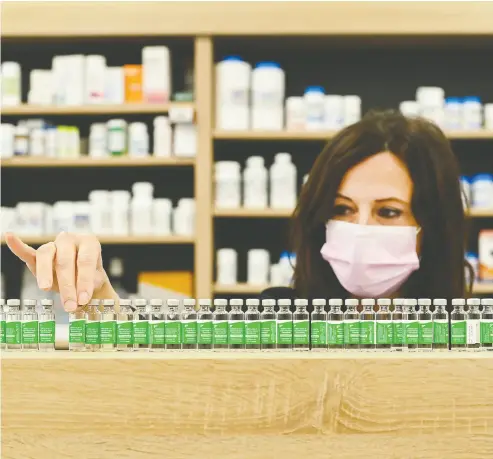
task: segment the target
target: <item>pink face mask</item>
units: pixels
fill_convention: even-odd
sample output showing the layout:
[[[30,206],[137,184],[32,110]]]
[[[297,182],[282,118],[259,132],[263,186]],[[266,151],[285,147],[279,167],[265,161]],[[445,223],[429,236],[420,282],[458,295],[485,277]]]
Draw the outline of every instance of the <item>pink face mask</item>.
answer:
[[[419,266],[419,260],[416,250],[417,233],[421,230],[415,227],[399,226],[364,225],[332,220],[326,225],[326,241],[321,250],[322,257],[329,263],[342,286],[349,292],[358,297],[383,297],[396,291]]]

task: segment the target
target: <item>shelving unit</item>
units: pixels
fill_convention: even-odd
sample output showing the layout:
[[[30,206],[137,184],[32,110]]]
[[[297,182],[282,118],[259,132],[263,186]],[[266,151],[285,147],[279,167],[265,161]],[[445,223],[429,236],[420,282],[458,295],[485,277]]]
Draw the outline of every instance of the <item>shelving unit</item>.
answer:
[[[34,168],[81,167],[145,167],[168,166],[192,166],[196,163],[194,158],[160,157],[154,157],[154,156],[138,158],[125,157],[121,157],[99,158],[83,157],[72,159],[64,159],[40,157],[19,157],[8,159],[3,159],[0,164],[2,168]]]
[[[103,245],[140,245],[147,244],[145,245],[168,244],[176,245],[185,244],[195,244],[195,238],[189,237],[171,235],[169,236],[99,236],[98,239]],[[27,244],[32,245],[41,245],[56,239],[56,235],[48,236],[24,236],[20,235],[21,239]],[[5,244],[4,238],[1,239],[1,245]]]

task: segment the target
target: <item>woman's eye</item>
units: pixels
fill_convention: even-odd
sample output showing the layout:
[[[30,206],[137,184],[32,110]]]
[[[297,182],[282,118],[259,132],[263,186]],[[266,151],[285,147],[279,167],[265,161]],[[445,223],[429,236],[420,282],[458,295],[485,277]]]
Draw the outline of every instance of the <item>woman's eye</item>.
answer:
[[[378,213],[379,217],[390,219],[393,218],[397,218],[401,216],[403,212],[401,210],[393,208],[385,207],[380,209],[379,209]]]
[[[352,211],[352,210],[349,206],[343,205],[338,205],[334,206],[332,214],[334,216],[342,216],[349,215]]]

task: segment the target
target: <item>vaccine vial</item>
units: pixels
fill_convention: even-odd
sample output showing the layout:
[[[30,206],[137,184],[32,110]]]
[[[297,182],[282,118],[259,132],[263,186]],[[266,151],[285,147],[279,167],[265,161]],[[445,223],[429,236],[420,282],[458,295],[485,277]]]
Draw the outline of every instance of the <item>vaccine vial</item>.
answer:
[[[449,315],[446,309],[447,303],[447,299],[433,299],[434,310],[432,314],[433,328],[433,350],[438,351],[448,351],[449,347]]]
[[[405,298],[404,301],[403,328],[403,349],[412,352],[416,351],[418,347],[419,333],[419,327],[418,316],[416,310],[417,300],[413,298]]]
[[[197,334],[198,350],[209,350],[213,349],[213,328],[211,306],[211,299],[199,299],[199,309],[197,317]]]
[[[101,321],[100,304],[100,300],[92,299],[87,306],[85,316],[86,320],[85,329],[85,343],[87,351],[98,351],[101,349],[100,328]]]
[[[362,299],[361,302],[363,309],[360,315],[360,349],[364,351],[371,351],[375,350],[375,314],[374,310],[375,304],[375,299]]]
[[[261,349],[265,351],[271,351],[276,349],[276,339],[277,335],[276,331],[277,315],[275,311],[275,305],[276,303],[274,299],[262,299],[262,304],[263,310],[260,316]]]
[[[43,299],[41,302],[41,311],[39,315],[39,351],[55,351],[55,342],[56,324],[55,315],[53,307],[53,301],[49,299]]]
[[[85,307],[78,306],[76,310],[69,313],[69,351],[81,352],[85,350],[85,334],[86,322]]]
[[[420,298],[417,302],[418,302],[418,351],[431,351],[433,342],[433,326],[432,315],[430,309],[431,303],[431,299],[424,298]]]
[[[293,314],[293,350],[309,351],[310,347],[310,317],[307,309],[308,303],[308,299],[295,299],[294,304],[295,306],[295,310]]]
[[[164,351],[165,347],[165,314],[163,308],[163,300],[159,299],[151,299],[149,303],[149,347],[150,351]]]
[[[0,349],[2,350],[6,349],[6,320],[5,307],[6,309],[5,301],[4,299],[0,299]]]
[[[229,345],[229,349],[234,351],[241,350],[245,349],[245,316],[242,310],[243,303],[243,299],[231,299],[230,304],[231,310],[229,316],[228,327]]]
[[[279,299],[278,302],[279,310],[277,316],[277,350],[291,350],[293,346],[293,315],[291,311],[290,312],[291,300],[289,299]]]
[[[102,301],[103,311],[101,314],[100,334],[101,344],[101,351],[108,351],[112,352],[117,350],[116,344],[117,326],[116,322],[115,301],[112,299],[105,299]]]
[[[133,328],[134,336],[134,351],[148,352],[150,348],[150,316],[146,299],[136,299],[134,302]]]
[[[166,315],[165,332],[165,339],[166,349],[173,351],[181,350],[182,335],[181,322],[181,317],[179,311],[179,299],[168,299],[167,302],[168,310]]]
[[[19,299],[8,299],[7,302],[6,325],[6,350],[21,350],[22,346],[21,335],[21,322],[22,318],[21,309],[21,303]]]
[[[403,324],[404,312],[403,307],[404,303],[404,299],[400,298],[393,299],[394,310],[392,313],[392,343],[391,350],[399,352],[403,350],[404,335],[403,334]]]
[[[245,313],[245,350],[261,350],[261,327],[259,307],[260,301],[257,299],[247,299],[246,302],[247,309]]]
[[[457,298],[452,300],[453,309],[450,316],[451,322],[451,349],[453,350],[462,351],[466,350],[467,338],[466,316],[464,308],[465,304],[465,299]]]
[[[226,309],[227,305],[227,299],[214,299],[214,305],[215,309],[213,315],[213,347],[215,351],[220,351],[228,349],[228,333],[229,325],[228,318],[229,320],[228,314]]]
[[[23,301],[23,303],[21,334],[22,350],[25,351],[37,351],[39,348],[39,327],[38,316],[36,309],[37,301],[35,300],[28,299]]]
[[[375,317],[375,349],[382,351],[390,351],[393,343],[393,330],[391,312],[390,313],[391,300],[386,298],[377,299],[377,304],[378,308]]]
[[[483,309],[481,316],[481,344],[482,350],[493,351],[493,298],[483,298],[481,302]]]
[[[195,299],[183,299],[183,309],[181,321],[182,331],[182,350],[197,350],[197,313],[195,309],[196,303]]]
[[[359,303],[357,299],[346,299],[345,301],[346,311],[344,315],[344,343],[345,349],[350,351],[359,349],[360,333],[360,319],[359,314],[357,310]]]
[[[481,313],[479,308],[481,303],[480,299],[476,298],[469,298],[466,302],[468,309],[466,316],[467,338],[466,349],[469,351],[479,351],[481,346],[480,339],[480,325]]]
[[[117,315],[117,351],[133,351],[133,315],[132,304],[131,300],[127,299],[121,299],[119,311]]]
[[[311,315],[310,342],[312,351],[323,351],[327,350],[327,314],[325,310],[326,303],[326,299],[313,299],[312,301],[313,311]]]
[[[329,299],[329,308],[327,327],[327,338],[329,351],[339,351],[344,349],[344,315],[342,311],[343,299]]]

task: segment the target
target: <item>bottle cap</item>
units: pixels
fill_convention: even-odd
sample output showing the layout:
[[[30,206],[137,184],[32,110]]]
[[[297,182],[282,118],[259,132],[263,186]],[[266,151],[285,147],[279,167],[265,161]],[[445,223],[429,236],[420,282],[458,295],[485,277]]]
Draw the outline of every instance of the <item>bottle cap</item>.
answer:
[[[112,299],[104,299],[102,303],[103,303],[103,306],[113,306],[115,305],[115,301]]]
[[[447,304],[447,300],[445,299],[433,299],[433,304],[436,306],[446,306]]]
[[[417,300],[413,298],[405,298],[404,301],[404,305],[407,306],[416,306],[417,304]]]
[[[324,94],[325,92],[324,88],[320,86],[310,86],[305,88],[305,94],[311,92],[315,92]]]
[[[247,299],[246,301],[246,305],[249,306],[257,306],[257,308],[260,304],[260,303],[259,299]]]
[[[133,303],[134,303],[134,306],[140,306],[138,307],[147,306],[147,301],[144,299],[135,299]]]
[[[377,304],[380,306],[390,306],[391,304],[391,299],[385,298],[379,298],[381,299],[377,299]]]
[[[292,302],[291,299],[279,299],[278,301],[278,305],[281,306],[291,306]]]
[[[225,299],[214,299],[214,306],[222,306],[226,307],[227,305],[227,300]]]
[[[364,306],[374,306],[375,304],[375,300],[373,299],[362,299],[361,301],[361,305]]]
[[[167,306],[176,307],[180,306],[179,305],[179,300],[177,299],[167,299]]]
[[[420,298],[419,300],[418,298],[418,305],[423,306],[431,306],[431,299],[424,298]]]
[[[466,300],[466,304],[469,306],[479,306],[481,304],[481,300],[478,298],[469,298]]]
[[[294,301],[294,305],[297,306],[305,307],[308,306],[308,300],[306,299],[295,299]]]
[[[329,299],[329,306],[342,306],[343,304],[343,300],[341,299]]]
[[[188,299],[188,298],[183,300],[183,306],[188,306],[195,307],[196,303],[196,300],[194,299]]]
[[[44,306],[53,306],[54,303],[53,300],[49,299],[42,299],[41,301],[41,305]]]
[[[243,303],[243,299],[231,299],[230,301],[230,305],[233,306],[243,306],[244,302]]]
[[[345,305],[348,306],[357,306],[359,305],[359,301],[356,299],[346,299],[345,301]]]
[[[455,306],[464,306],[466,304],[465,299],[461,298],[454,298],[456,299],[452,299],[452,305]]]
[[[280,64],[276,62],[266,61],[262,61],[264,62],[258,62],[255,66],[256,69],[263,68],[281,68]]]
[[[276,305],[276,301],[273,299],[263,299],[261,300],[262,306],[266,307],[268,306],[272,307]]]
[[[326,299],[313,299],[312,301],[312,305],[315,306],[322,306],[322,307],[326,306],[327,303]],[[342,300],[341,303],[342,305]]]
[[[206,306],[210,307],[211,305],[212,304],[210,299],[199,299],[198,302],[199,306]]]

